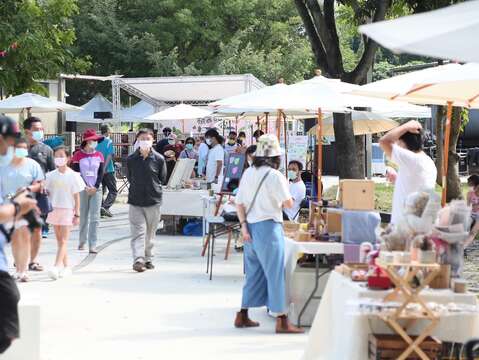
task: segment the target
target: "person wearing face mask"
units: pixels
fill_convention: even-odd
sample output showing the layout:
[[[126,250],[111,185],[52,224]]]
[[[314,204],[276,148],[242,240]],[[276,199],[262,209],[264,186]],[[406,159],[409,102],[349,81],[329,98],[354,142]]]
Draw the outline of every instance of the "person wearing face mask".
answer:
[[[237,140],[237,144],[241,147],[247,146],[246,145],[246,133],[244,131],[240,131],[242,132],[239,132]]]
[[[301,202],[305,199],[306,195],[306,187],[301,177],[301,173],[303,169],[303,164],[297,160],[293,160],[289,162],[288,168],[289,190],[293,198],[293,207],[289,208],[285,208],[283,211],[285,215],[285,220],[295,221],[297,217],[301,206]]]
[[[152,148],[153,140],[153,133],[151,129],[141,129],[138,133],[138,137],[139,148],[127,158],[127,175],[130,185],[128,196],[129,212],[129,217],[131,232],[131,246],[133,258],[133,271],[142,272],[146,270],[154,269],[153,258],[153,243],[158,225],[160,220],[160,209],[162,201],[162,187],[166,182],[167,169],[164,157]]]
[[[36,161],[41,166],[44,176],[50,171],[55,170],[54,158],[52,148],[43,142],[44,138],[44,129],[40,118],[36,117],[28,117],[23,123],[26,138],[28,142],[29,149],[29,157]],[[32,236],[31,262],[29,265],[29,269],[33,271],[39,271],[43,270],[42,266],[36,261],[39,251],[42,237],[47,239],[48,235],[48,224],[45,223],[42,229],[38,228],[33,231]],[[46,194],[43,191],[36,194],[36,199],[41,212],[41,217],[45,220],[50,210],[51,205]]]
[[[238,147],[237,140],[237,133],[233,131],[231,131],[228,136],[228,139],[226,144],[225,145],[225,150],[227,153],[228,154],[236,153],[237,150],[239,146]]]
[[[423,144],[422,127],[419,122],[413,120],[391,130],[379,140],[380,146],[385,153],[399,168],[394,186],[391,219],[391,224],[398,224],[403,216],[405,203],[407,198],[411,193],[419,191],[433,191],[435,187],[437,174],[437,170],[433,160],[423,151]]]
[[[219,177],[223,175],[223,171],[225,154],[224,150],[221,144],[223,141],[223,137],[214,129],[209,129],[205,134],[206,143],[210,148],[207,159],[206,168],[206,177],[207,183],[218,183]]]
[[[245,154],[246,156],[245,169],[252,166],[254,161],[254,155],[256,151],[257,147],[257,145],[250,145],[246,150]]]
[[[85,189],[80,194],[80,221],[79,250],[84,250],[87,241],[89,245],[89,252],[93,254],[98,253],[96,248],[98,238],[97,231],[100,218],[100,212],[102,197],[102,191],[101,187],[104,171],[104,158],[102,153],[96,150],[98,143],[102,141],[103,137],[96,134],[95,129],[88,129],[84,132],[82,142],[80,148],[73,156],[71,160],[71,166],[74,171],[79,172],[85,184]]]
[[[265,306],[272,312],[279,314],[276,321],[276,333],[302,333],[303,331],[290,323],[287,316],[288,308],[286,301],[285,283],[284,240],[282,208],[292,208],[293,202],[285,176],[278,171],[281,160],[281,150],[278,139],[273,135],[268,134],[259,138],[253,165],[245,171],[241,179],[238,192],[235,199],[237,213],[241,226],[244,244],[245,283],[243,288],[241,309],[236,315],[234,326],[238,328],[258,327],[259,323],[250,319],[248,313],[249,308]]]
[[[85,184],[79,174],[68,167],[69,155],[67,149],[62,145],[55,148],[54,153],[54,159],[57,169],[47,174],[45,186],[52,203],[53,209],[49,214],[46,221],[54,227],[58,247],[54,265],[49,272],[49,275],[54,281],[61,277],[67,277],[72,274],[67,255],[67,243],[69,239],[72,226],[78,225],[80,216],[80,192],[84,190]]]
[[[183,158],[192,159],[198,160],[198,152],[195,150],[194,145],[195,147],[195,142],[194,138],[190,137],[188,137],[185,141],[185,148],[180,154],[179,158]]]
[[[36,208],[37,200],[27,198],[25,194],[19,196],[13,201],[9,203],[4,202],[4,199],[0,196],[0,283],[0,354],[4,353],[15,339],[19,337],[19,323],[18,304],[20,296],[15,280],[11,276],[8,271],[8,261],[5,251],[5,247],[9,240],[9,230],[4,226],[8,222],[12,222],[17,219]],[[1,171],[12,162],[14,154],[14,146],[15,140],[19,135],[19,131],[17,123],[7,116],[0,115],[0,167]]]
[[[36,193],[42,190],[44,177],[43,172],[39,164],[28,156],[28,148],[26,140],[22,138],[17,138],[15,143],[13,159],[9,165],[2,167],[0,179],[1,197],[4,199],[26,189],[31,192]],[[15,229],[12,235],[12,248],[15,260],[16,268],[16,279],[22,282],[29,281],[27,273],[29,262],[31,257],[32,237],[26,221],[22,219],[13,224]]]
[[[255,130],[253,134],[253,138],[254,138],[257,143],[258,141],[258,140],[263,134],[264,136],[264,132],[262,130],[258,129],[256,130]]]
[[[163,149],[163,153],[161,154],[165,155],[165,153],[169,151],[173,151],[175,154],[175,158],[179,157],[184,148],[182,144],[178,141],[178,137],[175,134],[171,133],[168,137],[168,145],[166,145]]]
[[[172,133],[172,129],[168,127],[164,127],[162,131],[164,138],[157,142],[157,143],[155,147],[155,150],[159,153],[163,155],[165,150],[163,148],[169,144],[168,136]]]
[[[105,170],[102,182],[103,193],[102,197],[101,216],[108,217],[113,217],[113,215],[110,211],[111,206],[114,204],[117,196],[117,188],[114,163],[115,149],[113,142],[110,138],[111,128],[105,124],[100,127],[100,131],[104,139],[98,145],[96,149],[102,153],[105,160]],[[106,191],[108,191],[108,196],[104,197]]]

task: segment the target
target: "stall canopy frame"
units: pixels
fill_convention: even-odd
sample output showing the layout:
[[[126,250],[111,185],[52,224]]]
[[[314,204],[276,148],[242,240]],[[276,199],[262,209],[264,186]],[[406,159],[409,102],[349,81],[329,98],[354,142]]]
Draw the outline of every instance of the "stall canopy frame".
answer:
[[[112,80],[113,119],[118,125],[121,121],[121,89],[132,95],[153,105],[158,112],[161,107],[182,103],[200,106],[205,106],[214,101],[230,96],[252,91],[267,86],[251,74],[244,74],[240,75],[217,75],[195,76],[163,77],[137,78],[117,78]]]

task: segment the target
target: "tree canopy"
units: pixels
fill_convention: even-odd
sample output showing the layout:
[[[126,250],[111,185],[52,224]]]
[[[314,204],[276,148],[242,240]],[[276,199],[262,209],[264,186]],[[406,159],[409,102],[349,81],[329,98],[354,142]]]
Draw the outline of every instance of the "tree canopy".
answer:
[[[75,42],[75,34],[71,17],[77,10],[76,0],[49,0],[39,1],[17,0],[1,0],[0,5],[0,16],[2,20],[2,26],[0,26],[0,86],[5,93],[14,95],[27,91],[43,91],[36,80],[56,78],[60,72],[85,70],[88,65],[86,59],[74,57],[69,48]]]

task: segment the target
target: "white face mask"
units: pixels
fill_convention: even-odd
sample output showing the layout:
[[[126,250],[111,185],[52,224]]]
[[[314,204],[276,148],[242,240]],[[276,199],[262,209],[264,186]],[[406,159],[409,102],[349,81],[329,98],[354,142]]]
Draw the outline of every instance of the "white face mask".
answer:
[[[98,144],[98,143],[97,141],[93,141],[89,143],[89,147],[94,150],[95,150]]]
[[[66,165],[67,163],[67,158],[63,157],[55,157],[54,160],[54,162],[57,167],[61,167]]]
[[[174,145],[175,144],[175,140],[169,139],[168,141],[169,145]]]
[[[205,140],[206,144],[210,146],[212,144],[212,140],[209,138],[208,138]]]
[[[148,140],[139,140],[138,143],[139,148],[144,151],[150,150],[152,146],[152,141]]]

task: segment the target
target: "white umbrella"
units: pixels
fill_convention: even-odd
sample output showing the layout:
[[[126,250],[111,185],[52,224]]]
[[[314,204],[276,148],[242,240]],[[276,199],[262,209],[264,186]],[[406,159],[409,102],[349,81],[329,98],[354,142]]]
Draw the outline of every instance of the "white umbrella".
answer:
[[[447,105],[447,117],[444,140],[443,171],[443,205],[446,199],[447,181],[448,154],[452,109],[453,106],[465,106],[471,108],[479,108],[479,64],[468,64],[464,65],[454,64],[450,64],[417,71],[372,83],[363,86],[359,89],[353,91],[353,94],[357,94],[411,102],[413,103],[426,104]]]
[[[296,89],[302,94],[306,94],[311,93],[316,94],[327,89],[327,91],[335,96],[341,102],[343,107],[352,108],[370,108],[372,112],[383,116],[394,117],[431,118],[431,109],[427,107],[414,105],[404,101],[392,101],[368,96],[354,95],[349,94],[354,90],[361,89],[361,86],[340,81],[339,79],[331,79],[318,75],[311,79],[302,81],[291,86],[291,88]]]
[[[403,17],[388,21],[377,22],[359,27],[359,31],[363,33],[385,47],[395,52],[404,52],[440,58],[472,62],[479,62],[479,48],[475,45],[479,36],[479,1],[468,1],[463,3],[424,13]]]
[[[66,121],[73,122],[96,123],[101,123],[105,120],[111,120],[111,117],[107,117],[104,119],[95,118],[95,113],[112,113],[113,109],[112,103],[100,94],[97,94],[89,101],[82,106],[83,110],[79,111],[72,112],[70,111],[66,112]]]
[[[32,93],[26,93],[19,95],[10,97],[4,100],[0,101],[0,112],[5,113],[13,113],[22,111],[26,109],[30,112],[40,113],[62,111],[82,111],[81,107],[71,105]]]
[[[362,135],[386,132],[400,125],[395,121],[379,114],[365,111],[353,111],[351,115],[353,123],[354,133],[356,135]],[[323,130],[322,132],[323,136],[334,136],[333,115],[327,115],[323,121]],[[315,126],[307,132],[311,134],[316,134],[317,126]]]

